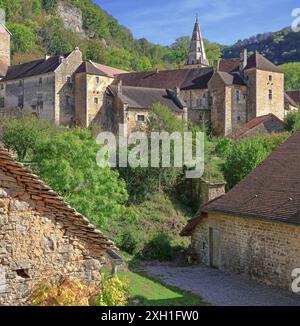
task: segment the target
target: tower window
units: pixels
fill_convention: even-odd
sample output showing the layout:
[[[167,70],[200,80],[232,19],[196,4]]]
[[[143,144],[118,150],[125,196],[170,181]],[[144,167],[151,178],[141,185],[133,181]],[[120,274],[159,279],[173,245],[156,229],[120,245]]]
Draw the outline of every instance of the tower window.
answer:
[[[66,79],[67,83],[71,83],[71,76],[67,76]]]
[[[100,78],[98,77],[96,77],[96,83],[99,84],[100,80]]]
[[[240,91],[238,90],[236,90],[236,101],[239,102],[240,100]]]
[[[269,82],[272,82],[272,77],[274,76],[270,75],[269,76]]]
[[[98,97],[94,97],[94,103],[97,104],[98,104]]]
[[[271,90],[269,90],[269,100],[272,100],[273,98],[273,91]]]

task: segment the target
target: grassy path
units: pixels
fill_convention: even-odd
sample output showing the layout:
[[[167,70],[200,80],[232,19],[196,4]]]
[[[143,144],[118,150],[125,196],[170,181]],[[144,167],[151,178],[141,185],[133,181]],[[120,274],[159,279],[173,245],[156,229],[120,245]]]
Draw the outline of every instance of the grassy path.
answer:
[[[130,285],[130,305],[133,306],[201,306],[206,305],[200,297],[194,295],[187,292],[182,291],[176,288],[163,284],[156,280],[149,278],[145,273],[127,272],[122,272],[118,274],[121,279],[125,278],[129,281]]]

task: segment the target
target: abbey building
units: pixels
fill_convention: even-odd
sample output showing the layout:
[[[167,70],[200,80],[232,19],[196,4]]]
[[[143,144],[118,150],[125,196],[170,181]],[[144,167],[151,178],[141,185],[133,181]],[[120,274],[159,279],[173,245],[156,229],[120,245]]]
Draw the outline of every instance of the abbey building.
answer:
[[[240,58],[230,59],[223,59],[210,65],[207,58],[203,38],[198,21],[196,21],[189,51],[184,68],[175,70],[136,72],[128,72],[89,61],[85,63],[78,48],[69,53],[56,56],[46,56],[39,60],[12,66],[10,62],[10,41],[13,35],[0,23],[0,114],[14,114],[18,112],[30,113],[59,125],[69,126],[80,125],[86,127],[97,124],[104,130],[117,131],[119,124],[126,124],[128,132],[145,126],[152,104],[159,102],[168,107],[180,119],[189,120],[198,125],[203,119],[208,121],[214,134],[218,136],[230,135],[254,119],[271,114],[282,120],[288,111],[298,106],[292,98],[284,92],[284,74],[277,66],[258,53],[248,56],[247,51],[243,52]]]

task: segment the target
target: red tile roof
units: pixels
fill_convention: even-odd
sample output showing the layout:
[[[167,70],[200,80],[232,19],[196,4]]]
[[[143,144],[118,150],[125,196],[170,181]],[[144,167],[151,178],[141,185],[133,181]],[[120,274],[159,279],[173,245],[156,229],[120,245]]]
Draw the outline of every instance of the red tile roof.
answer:
[[[261,219],[299,225],[300,219],[300,131],[293,135],[270,155],[266,160],[247,176],[236,186],[225,195],[205,205],[201,208],[202,212],[218,212],[227,214]]]
[[[248,132],[261,124],[265,123],[270,120],[274,120],[280,124],[282,125],[282,131],[284,128],[284,122],[276,116],[273,114],[271,113],[266,115],[258,117],[257,117],[253,119],[247,123],[230,135],[231,138],[238,139],[243,137]]]

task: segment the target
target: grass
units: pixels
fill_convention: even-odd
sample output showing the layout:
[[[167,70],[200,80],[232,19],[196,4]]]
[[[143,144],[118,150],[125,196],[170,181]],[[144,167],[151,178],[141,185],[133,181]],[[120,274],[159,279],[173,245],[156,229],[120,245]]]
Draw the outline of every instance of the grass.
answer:
[[[126,272],[120,272],[119,275],[120,279],[125,278],[129,281],[130,285],[129,291],[130,293],[130,300],[129,305],[132,306],[201,306],[206,305],[201,298],[195,295],[161,283],[161,282],[152,279],[142,273]]]

